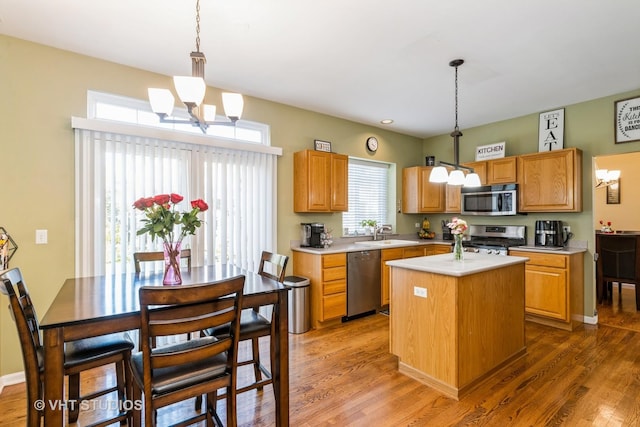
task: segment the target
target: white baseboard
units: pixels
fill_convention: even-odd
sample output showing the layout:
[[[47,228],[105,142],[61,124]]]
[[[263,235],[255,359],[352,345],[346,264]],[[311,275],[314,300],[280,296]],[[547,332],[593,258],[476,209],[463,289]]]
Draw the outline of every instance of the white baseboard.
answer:
[[[25,375],[23,371],[17,372],[0,377],[0,393],[2,392],[4,387],[25,382]]]
[[[598,323],[598,315],[596,314],[593,316],[584,316],[583,319],[583,323],[593,325],[597,325]]]

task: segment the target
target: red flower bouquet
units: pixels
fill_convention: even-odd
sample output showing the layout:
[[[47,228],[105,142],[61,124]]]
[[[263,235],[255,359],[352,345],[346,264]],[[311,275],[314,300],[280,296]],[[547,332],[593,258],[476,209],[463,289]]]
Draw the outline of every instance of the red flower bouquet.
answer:
[[[143,227],[138,230],[137,235],[148,233],[154,241],[156,237],[162,238],[165,252],[165,284],[181,284],[181,278],[179,266],[179,258],[182,241],[186,235],[194,235],[197,228],[201,226],[202,222],[197,216],[199,212],[205,212],[208,208],[208,204],[201,199],[191,201],[191,210],[187,212],[180,212],[176,210],[176,205],[184,199],[180,194],[162,194],[151,197],[143,197],[133,203],[133,207],[144,212],[146,218],[142,219]],[[180,225],[179,233],[175,234],[174,225]]]

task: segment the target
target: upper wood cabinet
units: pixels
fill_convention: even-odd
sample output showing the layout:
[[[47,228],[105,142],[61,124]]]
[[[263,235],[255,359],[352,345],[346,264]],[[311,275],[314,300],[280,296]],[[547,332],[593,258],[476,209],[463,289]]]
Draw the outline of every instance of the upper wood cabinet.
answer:
[[[457,186],[445,184],[445,213],[460,213],[461,209],[461,186]]]
[[[479,175],[481,183],[484,185],[503,184],[508,184],[517,182],[517,156],[510,156],[512,157],[507,157],[483,161],[462,163],[464,164],[461,165],[473,168],[475,172]]]
[[[433,167],[421,166],[416,166],[403,169],[403,182],[402,189],[403,193],[402,204],[402,209],[403,213],[444,212],[445,206],[445,185],[433,183],[429,183],[429,176]]]
[[[582,208],[582,152],[576,148],[550,151],[518,156],[518,164],[517,169],[519,188],[519,212],[580,212]]]
[[[331,212],[348,210],[348,156],[334,153],[330,153],[312,150],[307,150],[294,153],[294,212]]]

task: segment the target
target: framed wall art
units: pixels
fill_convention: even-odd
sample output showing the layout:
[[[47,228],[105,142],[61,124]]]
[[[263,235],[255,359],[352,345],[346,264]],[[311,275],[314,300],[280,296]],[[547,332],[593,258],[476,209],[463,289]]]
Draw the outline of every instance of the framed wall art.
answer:
[[[331,152],[331,142],[319,140],[314,140],[314,149],[318,151],[329,152]]]
[[[640,141],[640,97],[634,97],[636,98],[631,98],[615,101],[614,114],[614,122],[615,144],[629,142]]]
[[[620,204],[620,184],[618,179],[618,183],[612,184],[606,187],[606,203],[609,204]]]
[[[565,108],[541,113],[539,117],[539,152],[564,149],[564,145],[563,141],[564,135],[564,109]]]

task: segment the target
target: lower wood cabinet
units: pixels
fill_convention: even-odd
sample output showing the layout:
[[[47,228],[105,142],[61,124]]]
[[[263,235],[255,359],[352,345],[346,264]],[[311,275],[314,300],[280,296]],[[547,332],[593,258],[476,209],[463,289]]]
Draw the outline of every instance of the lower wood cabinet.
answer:
[[[346,252],[322,255],[311,254],[303,252],[293,251],[293,274],[299,276],[310,278],[311,296],[311,321],[314,328],[321,328],[340,321],[342,317],[346,315],[346,289],[347,271]]]
[[[527,320],[552,326],[567,330],[571,330],[582,322],[584,314],[584,252],[568,255],[518,251],[510,250],[509,255],[526,257],[530,259],[525,266],[525,311]]]
[[[386,261],[397,259],[434,255],[438,254],[451,252],[451,245],[447,244],[429,244],[423,245],[385,249],[381,250],[381,305],[384,306],[390,304],[390,267],[386,265]]]

